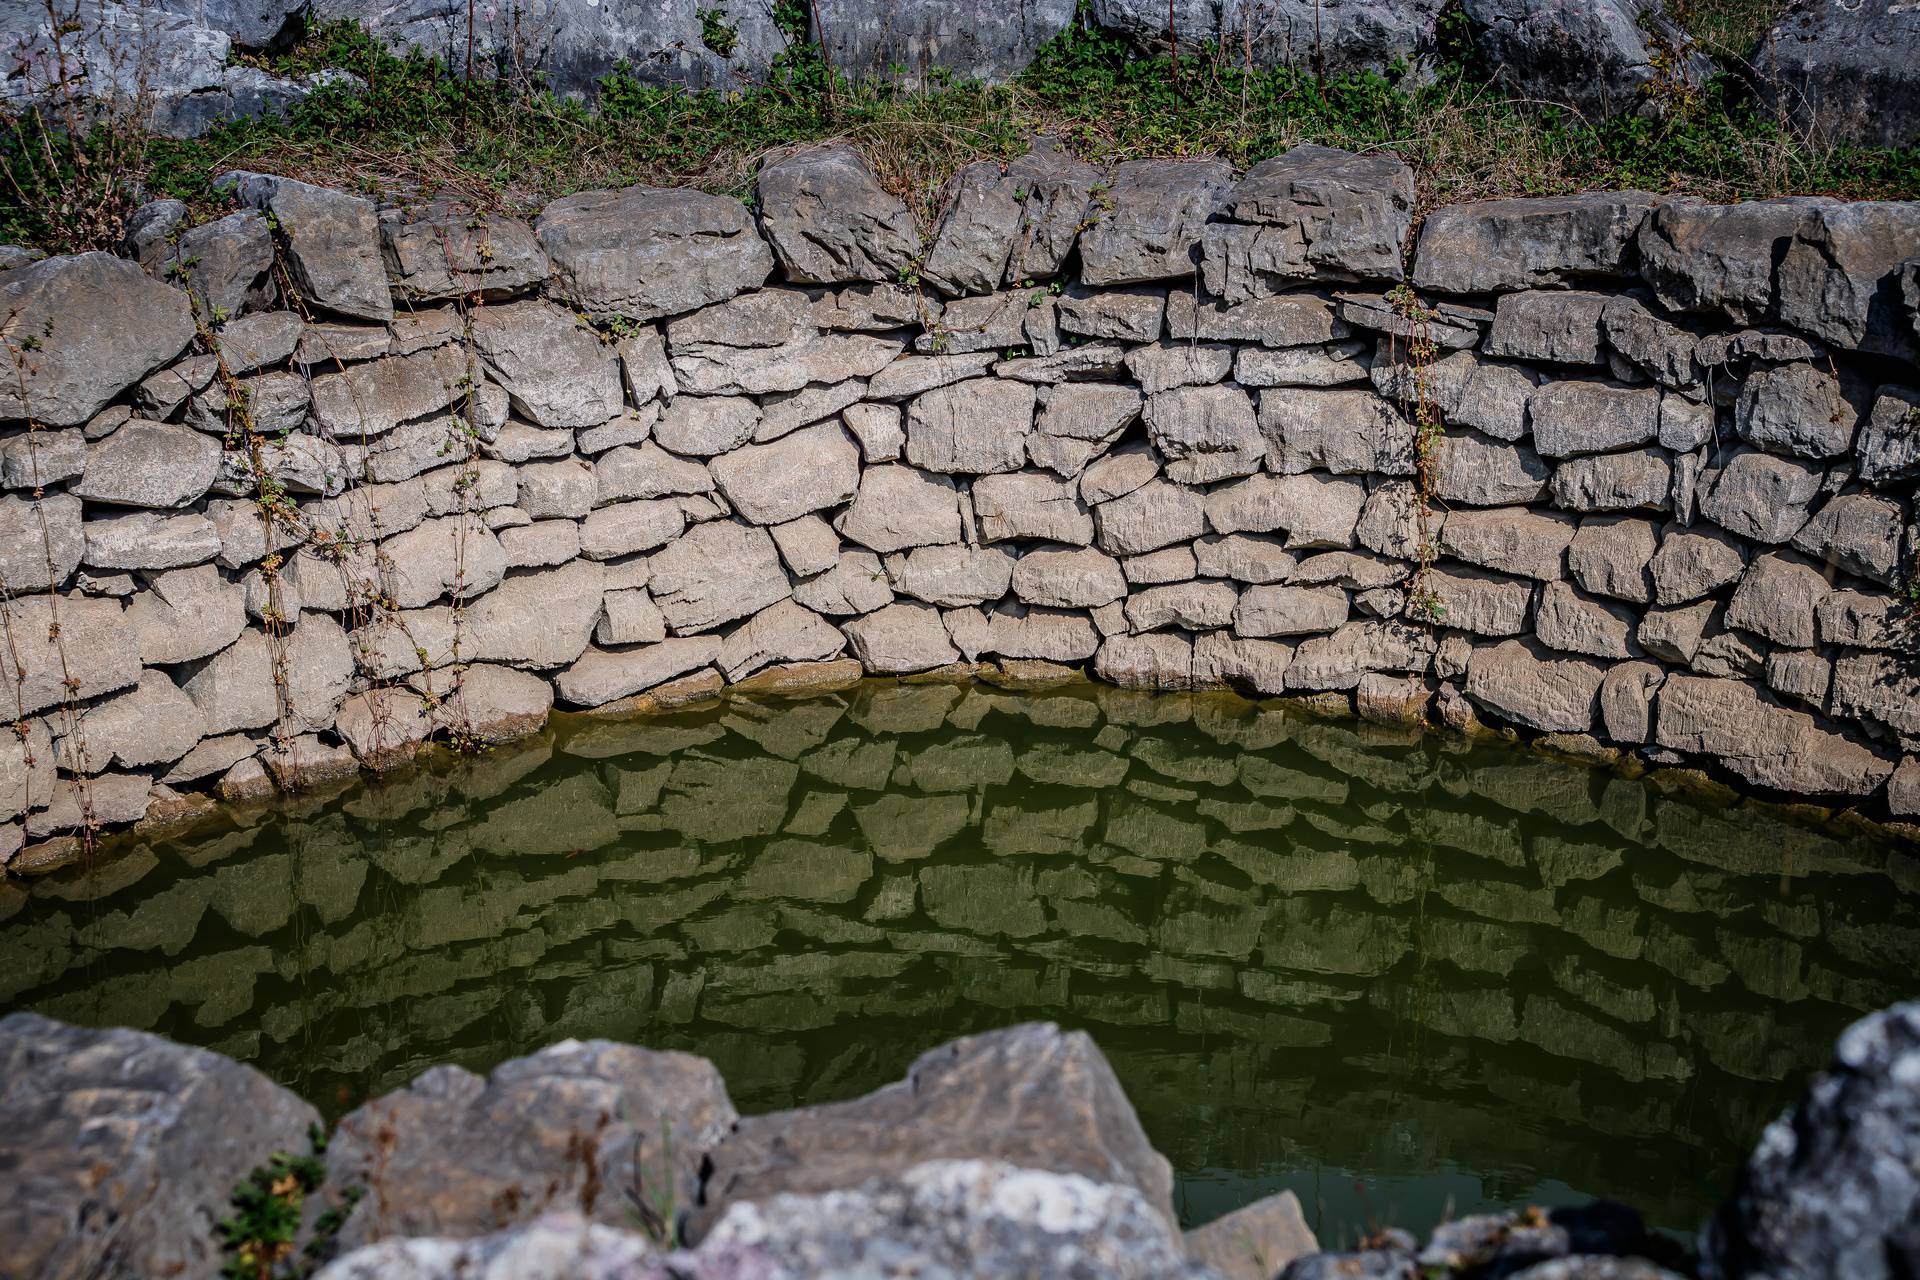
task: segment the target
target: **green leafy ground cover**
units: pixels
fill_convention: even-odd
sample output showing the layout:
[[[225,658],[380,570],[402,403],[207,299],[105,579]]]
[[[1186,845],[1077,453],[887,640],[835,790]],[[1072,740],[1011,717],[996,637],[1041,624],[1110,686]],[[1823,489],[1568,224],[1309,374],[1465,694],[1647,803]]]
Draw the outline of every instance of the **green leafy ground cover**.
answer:
[[[1755,105],[1736,58],[1721,53],[1721,73],[1700,93],[1667,92],[1657,113],[1595,121],[1519,103],[1497,91],[1457,26],[1449,26],[1444,63],[1429,84],[1355,73],[1317,80],[1303,70],[1251,68],[1218,49],[1147,58],[1087,24],[1073,25],[1009,85],[939,82],[911,92],[886,81],[848,82],[805,42],[805,0],[781,0],[775,11],[791,41],[767,77],[725,92],[654,88],[619,70],[603,80],[597,108],[557,97],[509,70],[468,80],[422,54],[396,55],[356,26],[327,25],[266,65],[282,74],[344,68],[362,82],[320,90],[282,120],[239,122],[192,141],[155,138],[104,120],[77,147],[56,122],[17,118],[0,138],[0,239],[64,252],[101,246],[139,199],[168,194],[207,209],[219,204],[211,180],[223,168],[256,168],[385,196],[454,194],[489,208],[525,213],[569,191],[642,182],[748,195],[754,166],[770,149],[841,137],[862,145],[886,183],[924,213],[936,208],[941,184],[968,160],[1017,155],[1035,130],[1061,134],[1075,152],[1096,163],[1145,156],[1223,155],[1243,165],[1303,142],[1399,154],[1418,174],[1422,206],[1469,198],[1629,186],[1731,200],[1793,193],[1872,198],[1920,198],[1920,150],[1814,149]],[[1711,50],[1730,50],[1765,28],[1780,0],[1681,0],[1675,11]],[[726,44],[730,33],[715,19],[707,43]]]

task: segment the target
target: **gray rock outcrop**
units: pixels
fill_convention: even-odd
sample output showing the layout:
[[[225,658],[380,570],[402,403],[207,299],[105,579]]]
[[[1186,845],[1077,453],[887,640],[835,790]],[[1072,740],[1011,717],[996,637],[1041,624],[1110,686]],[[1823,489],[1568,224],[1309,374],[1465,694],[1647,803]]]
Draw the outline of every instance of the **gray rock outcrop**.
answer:
[[[232,1189],[277,1152],[304,1153],[319,1118],[313,1108],[252,1069],[220,1055],[133,1030],[84,1031],[28,1012],[0,1018],[0,1158],[10,1171],[11,1191],[0,1211],[0,1269],[16,1277],[85,1274],[119,1278],[216,1274],[222,1261],[215,1225],[230,1216]]]

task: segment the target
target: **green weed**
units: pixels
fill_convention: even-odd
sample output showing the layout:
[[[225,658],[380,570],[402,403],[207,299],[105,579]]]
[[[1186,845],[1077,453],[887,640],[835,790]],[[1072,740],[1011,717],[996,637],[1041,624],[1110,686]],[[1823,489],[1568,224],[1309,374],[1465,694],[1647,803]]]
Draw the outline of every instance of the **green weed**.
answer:
[[[170,194],[207,213],[221,206],[210,182],[220,168],[254,168],[390,197],[455,196],[488,210],[525,214],[570,191],[635,184],[686,186],[745,197],[758,161],[772,149],[840,137],[862,146],[884,183],[924,215],[937,208],[942,185],[965,162],[1016,155],[1033,132],[1053,133],[1095,164],[1149,156],[1223,156],[1242,166],[1305,142],[1397,154],[1415,169],[1422,207],[1463,199],[1629,186],[1726,200],[1800,193],[1895,199],[1920,198],[1920,150],[1812,149],[1755,106],[1738,75],[1721,74],[1700,94],[1679,95],[1662,118],[1621,117],[1591,124],[1567,113],[1532,111],[1495,90],[1455,22],[1446,25],[1445,63],[1427,85],[1369,74],[1314,75],[1297,69],[1252,67],[1222,49],[1183,50],[1180,58],[1145,57],[1085,21],[1070,24],[1012,84],[940,83],[912,92],[889,80],[850,81],[809,38],[806,0],[777,0],[773,17],[789,43],[767,73],[726,91],[650,86],[622,66],[601,81],[596,112],[495,67],[467,79],[421,53],[397,54],[352,24],[329,23],[268,64],[282,74],[344,69],[360,82],[321,88],[282,120],[234,122],[199,140],[88,137],[77,146],[46,126],[17,121],[0,138],[0,239],[64,251],[110,245],[137,199]],[[123,159],[110,178],[83,186],[97,216],[73,217],[70,174],[108,145]],[[1712,0],[1717,12],[1758,11],[1772,0]],[[728,30],[712,10],[702,35],[723,44]]]

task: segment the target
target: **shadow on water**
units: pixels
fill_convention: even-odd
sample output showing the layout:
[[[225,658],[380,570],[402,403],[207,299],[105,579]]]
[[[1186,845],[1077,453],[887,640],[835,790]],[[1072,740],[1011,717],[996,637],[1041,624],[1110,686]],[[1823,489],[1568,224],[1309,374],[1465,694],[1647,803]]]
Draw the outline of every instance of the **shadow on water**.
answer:
[[[568,1035],[693,1050],[717,1062],[743,1112],[847,1098],[898,1077],[917,1052],[958,1034],[1040,1017],[1093,1032],[1179,1176],[1182,1216],[1198,1223],[1269,1191],[1293,1187],[1329,1245],[1351,1241],[1371,1218],[1419,1228],[1486,1204],[1616,1196],[1668,1229],[1691,1229],[1721,1194],[1744,1151],[1858,1013],[1907,996],[1920,951],[1919,863],[1901,845],[1816,825],[1817,814],[1693,797],[1525,752],[1319,720],[1221,695],[1143,695],[1091,687],[1050,694],[872,683],[846,695],[791,702],[743,700],[647,722],[568,721],[529,744],[216,822],[168,841],[119,841],[114,858],[0,901],[0,1009],[30,1008],[79,1023],[141,1026],[250,1061],[335,1115],[443,1060],[480,1070]]]

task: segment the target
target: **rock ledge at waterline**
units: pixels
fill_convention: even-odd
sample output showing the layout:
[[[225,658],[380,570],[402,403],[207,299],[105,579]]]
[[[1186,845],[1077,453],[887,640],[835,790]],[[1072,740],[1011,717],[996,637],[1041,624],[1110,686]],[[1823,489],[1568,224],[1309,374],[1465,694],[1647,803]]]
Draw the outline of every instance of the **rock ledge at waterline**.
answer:
[[[1791,199],[1724,206],[1622,191],[1444,207],[1428,215],[1409,256],[1413,179],[1397,160],[1303,146],[1238,174],[1219,161],[1137,161],[1098,171],[1042,143],[1018,162],[966,168],[937,226],[925,227],[843,146],[774,157],[759,176],[754,210],[724,197],[640,188],[568,196],[528,223],[444,203],[391,207],[273,176],[232,175],[237,211],[194,227],[165,204],[142,211],[122,254],[40,260],[0,275],[12,377],[0,384],[0,568],[17,734],[0,747],[0,848],[15,873],[59,864],[77,830],[187,812],[200,789],[237,799],[407,761],[430,737],[487,742],[537,729],[553,707],[640,711],[739,686],[793,692],[873,676],[1057,681],[1077,674],[1154,690],[1225,686],[1473,732],[1500,725],[1658,764],[1700,764],[1762,790],[1837,799],[1901,818],[1920,812],[1920,694],[1906,594],[1920,449],[1920,205]],[[1446,428],[1424,467],[1415,423],[1429,413]]]

